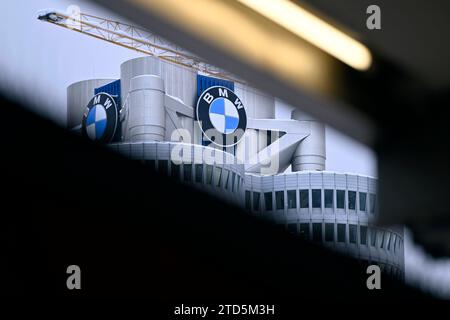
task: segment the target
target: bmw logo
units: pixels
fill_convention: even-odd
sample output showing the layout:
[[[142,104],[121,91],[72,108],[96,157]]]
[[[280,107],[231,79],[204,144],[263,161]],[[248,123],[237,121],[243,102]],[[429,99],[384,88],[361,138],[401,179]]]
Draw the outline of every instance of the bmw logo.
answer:
[[[82,135],[91,139],[92,140],[104,143],[110,142],[113,138],[116,131],[118,120],[118,112],[116,103],[113,97],[105,93],[98,93],[89,102],[83,115],[82,124]]]
[[[222,86],[213,86],[204,91],[199,98],[197,103],[196,114],[199,125],[206,138],[215,144],[224,147],[232,146],[238,143],[244,135],[247,124],[247,118],[244,106],[234,92],[227,88]]]

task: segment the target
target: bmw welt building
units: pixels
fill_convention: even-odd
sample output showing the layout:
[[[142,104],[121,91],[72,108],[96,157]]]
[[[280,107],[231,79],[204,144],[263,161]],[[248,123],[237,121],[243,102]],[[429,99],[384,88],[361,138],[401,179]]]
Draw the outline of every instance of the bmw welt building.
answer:
[[[116,151],[193,186],[243,207],[254,215],[270,219],[285,226],[289,232],[347,253],[365,264],[378,264],[383,271],[400,278],[404,278],[404,255],[403,230],[399,228],[382,228],[371,224],[377,213],[376,179],[363,175],[325,171],[325,126],[299,111],[294,111],[290,119],[275,119],[275,99],[244,83],[205,76],[191,69],[148,56],[125,61],[120,68],[121,79],[94,79],[77,82],[67,88],[67,122],[69,129],[79,132],[87,138],[107,144]],[[289,166],[292,172],[285,172]]]

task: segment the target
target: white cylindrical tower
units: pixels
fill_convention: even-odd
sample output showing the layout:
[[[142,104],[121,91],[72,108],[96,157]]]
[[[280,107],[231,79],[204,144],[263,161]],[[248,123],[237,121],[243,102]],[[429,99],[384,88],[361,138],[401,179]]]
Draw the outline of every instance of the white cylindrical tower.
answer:
[[[292,119],[302,121],[307,121],[310,125],[310,134],[304,139],[300,143],[294,153],[292,160],[292,171],[301,171],[306,170],[321,171],[325,170],[326,153],[325,130],[325,125],[317,121],[309,116],[298,110],[294,110],[292,113]]]
[[[179,65],[164,61],[158,58],[150,56],[146,56],[129,60],[121,64],[121,92],[122,102],[125,102],[129,93],[131,79],[137,76],[144,75],[155,75],[161,77],[164,82],[164,86],[166,94],[178,98],[185,104],[189,106],[194,107],[196,97],[197,81],[197,73],[195,70]],[[179,115],[180,121],[184,129],[188,130],[192,138],[194,135],[194,124],[192,119]],[[169,141],[173,130],[175,129],[170,119],[167,116],[165,125],[166,129],[165,141]]]
[[[164,82],[161,77],[153,75],[143,75],[132,78],[130,82],[129,96],[126,105],[126,118],[123,125],[124,141],[135,142],[164,141],[165,137],[165,126],[166,122],[164,102]]]

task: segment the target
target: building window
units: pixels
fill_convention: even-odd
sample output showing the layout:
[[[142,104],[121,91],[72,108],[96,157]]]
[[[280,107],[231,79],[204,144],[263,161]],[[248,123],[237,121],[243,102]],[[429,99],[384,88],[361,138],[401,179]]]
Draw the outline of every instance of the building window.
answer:
[[[192,165],[190,164],[185,164],[183,165],[184,175],[184,181],[189,182],[191,182],[192,178]]]
[[[349,227],[349,242],[352,243],[356,244],[357,240],[357,225],[350,224]]]
[[[214,181],[216,186],[218,187],[222,186],[221,185],[222,169],[218,167],[215,167],[214,172]]]
[[[272,201],[273,201],[272,196],[272,192],[266,192],[265,194],[264,192],[265,209],[267,211],[271,211],[273,210],[273,206]]]
[[[253,210],[255,211],[259,211],[260,209],[260,193],[258,192],[253,192]]]
[[[195,182],[198,183],[202,183],[203,179],[203,165],[201,164],[195,164]]]
[[[315,208],[321,208],[321,189],[313,189],[312,192],[312,207]]]
[[[376,229],[372,228],[371,227],[370,232],[371,246],[375,246],[374,247],[376,246],[377,233]]]
[[[267,132],[266,130],[267,135],[266,144],[266,146],[269,146],[272,142],[272,131],[268,130]]]
[[[322,223],[313,223],[313,241],[320,242],[322,241]]]
[[[325,241],[329,242],[333,242],[334,240],[334,223],[325,223]]]
[[[355,210],[356,208],[356,192],[354,191],[348,191],[348,209],[351,210]]]
[[[300,223],[300,238],[305,239],[303,240],[308,240],[310,239],[309,224],[307,223]]]
[[[250,191],[246,190],[245,193],[245,206],[246,210],[250,211],[251,207],[251,195]]]
[[[296,200],[296,190],[288,190],[287,192],[288,208],[291,209],[295,208],[297,207]]]
[[[223,173],[224,187],[227,191],[228,189],[229,179],[229,175],[230,171],[226,169],[224,169]]]
[[[391,245],[390,247],[391,243],[391,233],[386,233],[386,243],[387,243],[386,247],[389,252],[391,249]]]
[[[360,192],[359,195],[359,209],[360,211],[364,211],[365,213],[366,209],[366,204],[367,194],[364,192]]]
[[[397,239],[398,239],[396,235],[394,234],[392,234],[392,247],[394,252],[396,252]]]
[[[340,209],[345,209],[345,190],[338,190],[336,191],[337,203],[337,208]]]
[[[236,176],[235,172],[232,172],[232,182],[231,180],[232,186],[232,192],[234,192],[235,186],[235,180]]]
[[[329,189],[325,189],[327,190],[324,190],[324,204],[325,208],[333,208],[333,190]]]
[[[168,173],[168,161],[166,160],[158,160],[158,172],[159,172],[164,175],[167,175]]]
[[[376,195],[371,193],[370,195],[369,193],[369,201],[370,209],[370,213],[375,213],[376,207]]]
[[[300,208],[309,208],[309,190],[300,190]]]
[[[288,224],[287,227],[288,232],[292,234],[297,234],[297,224],[295,223],[290,223],[292,224]]]
[[[212,171],[213,167],[210,165],[206,165],[206,183],[211,185],[212,183]]]
[[[172,162],[171,165],[171,176],[175,178],[176,179],[180,179],[180,165],[176,164]]]
[[[337,227],[337,237],[338,242],[345,243],[346,241],[346,225],[344,224],[338,224]]]
[[[367,245],[367,230],[368,230],[367,226],[360,226],[360,243],[363,245]]]
[[[276,208],[277,210],[281,210],[284,209],[284,191],[277,191],[275,192],[276,200]]]
[[[379,232],[378,230],[378,235],[380,246],[380,248],[384,248],[384,240],[385,238],[384,231],[380,230]]]

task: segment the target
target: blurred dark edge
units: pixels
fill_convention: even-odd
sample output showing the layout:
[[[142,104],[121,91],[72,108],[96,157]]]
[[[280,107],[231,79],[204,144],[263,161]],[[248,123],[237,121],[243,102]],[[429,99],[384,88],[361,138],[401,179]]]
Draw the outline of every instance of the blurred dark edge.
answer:
[[[62,301],[83,301],[102,298],[125,300],[141,299],[149,304],[165,306],[175,303],[227,303],[231,302],[280,304],[284,313],[295,312],[299,298],[343,299],[354,298],[426,298],[425,294],[383,275],[381,290],[367,290],[365,269],[355,261],[293,237],[274,225],[253,218],[240,210],[150,171],[138,163],[123,158],[102,147],[82,139],[31,113],[20,106],[1,98],[4,120],[0,130],[4,141],[1,155],[2,177],[0,237],[1,236],[1,295],[29,299],[56,298]],[[66,267],[73,264],[80,265],[82,273],[82,289],[71,291],[66,288]]]
[[[301,106],[305,111],[314,112],[317,118],[375,149],[378,157],[379,193],[379,223],[383,225],[405,225],[413,231],[414,240],[424,247],[428,253],[436,257],[450,256],[450,222],[448,205],[446,199],[450,193],[450,151],[449,147],[450,131],[448,120],[450,113],[447,107],[450,98],[449,83],[444,83],[437,89],[431,87],[415,73],[402,67],[386,58],[376,47],[367,43],[373,55],[373,65],[368,72],[359,72],[334,59],[331,67],[339,71],[333,80],[339,88],[331,96],[319,95],[293,87],[265,70],[260,70],[253,67],[202,39],[196,37],[155,13],[141,9],[133,2],[126,0],[109,1],[105,0],[91,0],[164,37],[248,81],[257,87],[295,106]],[[416,32],[426,21],[428,32],[434,31],[433,39],[442,42],[440,35],[444,31],[437,26],[433,27],[433,10],[420,12],[421,6],[412,5],[407,8],[424,19],[412,32]],[[333,0],[328,5],[322,0],[315,10],[319,13],[324,12],[332,18],[341,4],[333,6]],[[355,110],[367,116],[371,125],[367,130],[362,130],[361,124],[352,121]],[[389,12],[390,24],[395,27],[396,16],[403,14],[404,2],[396,4],[389,2],[397,11]],[[311,46],[318,55],[325,55],[322,51]],[[346,14],[352,16],[357,14],[350,10]],[[313,2],[307,1],[309,7],[315,7]],[[364,6],[353,0],[352,5]],[[440,10],[439,6],[433,6],[434,10]],[[427,51],[426,46],[421,49]]]

